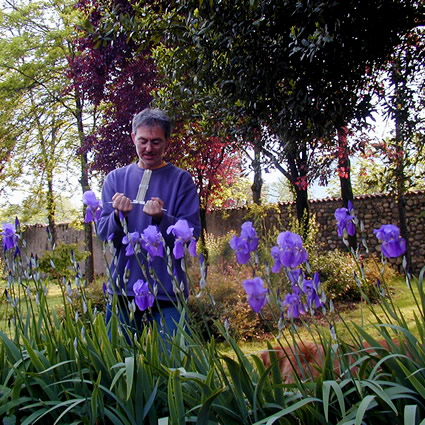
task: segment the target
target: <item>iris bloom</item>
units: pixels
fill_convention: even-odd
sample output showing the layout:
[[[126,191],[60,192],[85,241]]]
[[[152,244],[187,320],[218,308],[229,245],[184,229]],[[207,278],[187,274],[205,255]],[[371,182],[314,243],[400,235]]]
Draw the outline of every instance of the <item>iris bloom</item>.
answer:
[[[344,229],[348,235],[353,236],[356,231],[354,222],[355,216],[351,214],[352,210],[352,204],[350,200],[348,203],[348,208],[340,208],[336,209],[334,215],[337,221],[337,232],[339,237],[342,237],[344,234]]]
[[[271,252],[273,258],[275,262],[272,268],[272,272],[278,273],[282,267],[296,268],[296,267],[308,260],[308,254],[303,246],[301,237],[297,234],[287,231],[279,234],[277,240],[278,246],[272,247]]]
[[[178,220],[175,225],[169,226],[167,230],[167,234],[172,233],[175,237],[175,241],[173,250],[173,254],[176,260],[184,257],[184,247],[188,244],[188,251],[191,256],[196,257],[196,240],[193,234],[193,228],[189,228],[188,222],[185,220]]]
[[[127,245],[125,254],[127,255],[125,256],[130,256],[135,254],[135,250],[134,249],[137,243],[138,243],[140,239],[140,235],[137,231],[128,234],[123,237],[122,242],[123,244]]]
[[[249,261],[251,256],[251,252],[255,251],[258,246],[258,238],[255,229],[250,221],[244,222],[241,227],[241,233],[240,237],[235,236],[231,239],[229,243],[231,247],[235,252],[236,258],[239,264],[245,264]]]
[[[84,223],[88,223],[93,221],[96,222],[99,220],[102,210],[100,203],[93,191],[88,191],[84,192],[83,197],[83,203],[87,206],[86,211]]]
[[[310,309],[319,308],[325,306],[319,295],[320,287],[320,280],[319,275],[316,271],[312,280],[304,280],[303,287],[303,291],[307,297],[307,304]]]
[[[397,257],[405,253],[406,249],[406,240],[400,236],[400,231],[398,227],[389,223],[388,225],[382,225],[379,229],[375,229],[374,233],[379,240],[382,241],[381,247],[381,251],[384,256],[388,258],[392,258]]]
[[[163,241],[161,233],[158,230],[157,226],[149,225],[143,232],[141,235],[141,246],[148,252],[151,257],[160,256],[158,257],[163,257]]]
[[[17,238],[15,226],[9,223],[5,223],[3,226],[2,236],[2,240],[4,251],[17,247]]]
[[[292,285],[298,285],[304,281],[304,272],[300,269],[291,269],[293,270],[288,270],[287,274],[290,281]]]
[[[246,280],[242,282],[242,284],[248,297],[247,298],[249,304],[253,310],[257,313],[263,308],[267,301],[267,297],[268,289],[264,287],[264,283],[262,279],[258,277],[254,277],[256,278]]]
[[[140,279],[134,283],[133,287],[133,291],[135,295],[135,302],[140,311],[144,311],[152,306],[154,302],[154,295],[150,291],[148,283]]]
[[[299,318],[300,314],[304,314],[305,310],[300,298],[297,294],[293,293],[294,294],[288,294],[282,302],[282,308],[286,308],[287,310],[287,314],[288,318]]]

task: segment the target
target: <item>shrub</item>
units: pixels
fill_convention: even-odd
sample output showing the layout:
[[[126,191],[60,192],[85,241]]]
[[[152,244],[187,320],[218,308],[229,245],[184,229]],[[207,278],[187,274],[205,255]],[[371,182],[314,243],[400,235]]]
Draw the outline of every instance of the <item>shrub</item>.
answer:
[[[354,274],[357,270],[355,262],[349,254],[345,254],[338,250],[335,250],[310,257],[309,263],[313,269],[318,271],[325,292],[327,296],[335,301],[358,301],[361,297],[361,292],[359,287],[354,278]]]
[[[209,266],[208,273],[208,286],[207,290],[203,292],[201,296],[191,296],[189,300],[189,304],[193,326],[197,328],[205,338],[210,338],[213,336],[220,341],[222,337],[218,324],[219,322],[223,325],[228,324],[229,334],[238,339],[248,340],[252,338],[264,338],[264,334],[266,330],[266,323],[257,315],[249,307],[246,302],[246,296],[240,281],[246,278],[246,270],[236,265],[227,265],[226,273],[222,272],[221,266],[213,264]],[[191,271],[190,276],[191,280],[198,274]],[[194,289],[198,292],[198,287]]]
[[[234,263],[234,254],[229,244],[230,239],[232,238],[235,233],[232,231],[221,237],[217,237],[211,234],[207,233],[205,235],[205,243],[208,253],[208,262],[212,265],[221,266],[224,271],[228,265]]]
[[[54,250],[50,250],[43,253],[43,254],[39,259],[39,268],[41,272],[53,279],[61,279],[63,278],[70,279],[75,277],[76,271],[74,267],[74,261],[80,262],[88,257],[89,253],[80,249],[79,245],[75,243],[58,243]]]

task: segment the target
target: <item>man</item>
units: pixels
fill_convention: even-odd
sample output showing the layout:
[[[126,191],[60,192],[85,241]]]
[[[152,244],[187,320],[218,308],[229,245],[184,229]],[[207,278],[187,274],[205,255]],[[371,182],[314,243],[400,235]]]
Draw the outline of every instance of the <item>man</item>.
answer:
[[[134,232],[142,233],[149,226],[157,226],[166,244],[172,253],[175,240],[173,234],[166,231],[179,220],[186,220],[193,231],[193,237],[198,238],[200,233],[199,200],[196,188],[189,173],[163,160],[170,139],[171,125],[169,117],[160,109],[146,109],[134,116],[131,135],[138,157],[138,162],[115,170],[106,176],[102,191],[103,211],[98,223],[98,235],[103,240],[112,240],[116,251],[116,264],[111,266],[111,281],[108,289],[110,294],[116,293],[118,297],[119,313],[121,321],[138,330],[142,330],[145,312],[136,311],[134,320],[130,323],[128,312],[134,305],[133,301],[135,296],[133,285],[140,280],[147,282],[151,293],[155,295],[155,302],[149,311],[148,320],[157,322],[161,333],[172,334],[176,327],[174,323],[179,321],[180,314],[176,306],[176,290],[182,290],[184,297],[188,297],[188,288],[186,276],[181,266],[181,259],[172,258],[172,267],[168,267],[166,258],[148,256],[146,250],[133,252],[127,248],[130,242],[123,226],[128,228],[128,236]],[[110,305],[107,314],[107,321],[112,316]]]

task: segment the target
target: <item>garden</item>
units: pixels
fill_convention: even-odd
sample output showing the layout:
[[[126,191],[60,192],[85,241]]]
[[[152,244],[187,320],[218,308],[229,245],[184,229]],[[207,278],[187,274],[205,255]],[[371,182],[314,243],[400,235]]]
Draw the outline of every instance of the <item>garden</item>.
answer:
[[[425,329],[424,258],[425,118],[425,0],[310,0],[306,1],[252,0],[167,1],[99,0],[3,0],[0,9],[0,213],[3,254],[0,258],[0,421],[2,425],[62,424],[127,425],[240,425],[336,425],[425,425]],[[228,211],[247,211],[239,228],[223,233],[225,220],[218,220],[218,233],[201,232],[198,241],[186,220],[178,220],[161,234],[155,225],[129,233],[124,218],[110,214],[122,234],[104,242],[96,239],[102,205],[97,195],[109,173],[139,160],[132,119],[147,107],[166,111],[174,131],[165,130],[157,165],[172,165],[189,173],[199,199],[201,230],[206,230],[215,210],[234,220]],[[169,339],[162,334],[162,321],[148,322],[155,308],[160,311],[159,281],[151,264],[160,264],[164,287],[170,283],[180,317],[175,334]],[[46,224],[48,251],[41,236],[25,240],[26,231]],[[139,263],[148,282],[127,280]],[[121,322],[123,310],[129,321],[142,316],[143,326],[135,329]],[[96,275],[97,245],[100,241],[105,267]],[[76,231],[76,241],[62,238],[62,224]],[[324,207],[314,191],[324,190],[333,199]],[[109,291],[124,283],[135,296]],[[114,279],[113,268],[121,261],[121,283]],[[185,293],[185,274],[190,284],[189,298]],[[153,224],[164,220],[158,209]],[[119,260],[114,247],[124,245]],[[160,188],[169,191],[170,177]],[[27,248],[32,241],[39,251]]]
[[[176,245],[185,249],[185,261],[192,288],[188,303],[182,297],[179,307],[183,313],[176,335],[166,344],[154,324],[134,333],[119,325],[117,314],[105,325],[104,308],[107,296],[99,282],[88,285],[82,276],[76,252],[70,251],[68,274],[51,276],[40,268],[41,259],[34,256],[23,258],[20,221],[3,225],[4,272],[0,360],[1,366],[0,414],[4,424],[28,425],[36,423],[67,424],[300,424],[423,424],[425,415],[424,327],[425,297],[423,290],[423,271],[417,276],[395,271],[388,263],[391,258],[403,256],[406,246],[397,226],[384,224],[371,235],[363,235],[362,242],[373,236],[380,240],[380,252],[367,254],[367,243],[350,250],[347,238],[362,231],[361,220],[350,203],[349,208],[337,208],[338,235],[347,243],[347,253],[330,253],[322,260],[314,253],[314,233],[303,240],[295,229],[277,229],[264,234],[256,221],[245,221],[239,233],[220,238],[207,237],[208,265],[202,253],[194,251],[193,236],[176,231]],[[152,305],[152,289],[140,286],[134,303],[128,305],[130,315],[137,309],[146,310]],[[95,224],[100,202],[89,198],[86,220]],[[318,349],[313,362],[304,357],[303,348],[307,343]],[[146,243],[143,233],[138,239],[127,238],[133,252]],[[290,375],[282,376],[281,359],[290,364]],[[50,255],[50,270],[55,270],[56,256]],[[151,247],[148,255],[160,254]],[[105,243],[105,254],[111,248]]]

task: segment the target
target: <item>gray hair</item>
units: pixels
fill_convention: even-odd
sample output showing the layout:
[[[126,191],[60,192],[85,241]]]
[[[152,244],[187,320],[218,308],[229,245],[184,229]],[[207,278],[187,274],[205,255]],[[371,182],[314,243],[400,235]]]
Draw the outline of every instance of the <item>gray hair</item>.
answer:
[[[137,130],[140,126],[146,126],[151,127],[158,126],[163,129],[164,133],[166,139],[170,138],[172,128],[171,121],[167,114],[163,111],[159,109],[153,108],[146,108],[134,116],[132,122],[132,133],[135,134]]]

